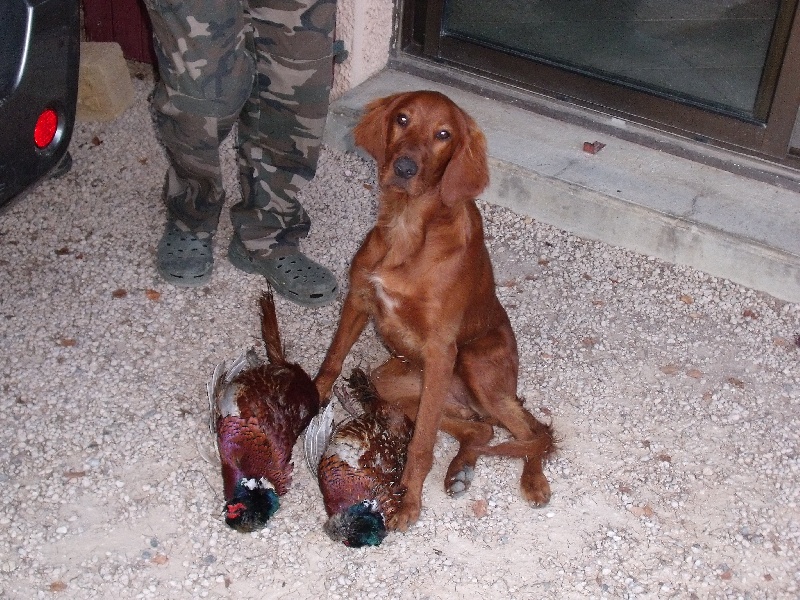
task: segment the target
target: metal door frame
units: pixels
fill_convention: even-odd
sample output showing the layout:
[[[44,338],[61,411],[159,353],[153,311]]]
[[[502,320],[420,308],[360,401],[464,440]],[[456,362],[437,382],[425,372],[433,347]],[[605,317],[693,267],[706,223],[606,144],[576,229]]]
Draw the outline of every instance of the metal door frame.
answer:
[[[797,0],[784,0],[781,6],[762,78],[761,91],[774,83],[775,91],[771,101],[760,91],[754,112],[763,116],[763,121],[723,114],[677,99],[671,99],[605,81],[444,34],[442,24],[445,0],[398,0],[400,19],[398,49],[402,52],[464,70],[548,96],[702,142],[742,152],[795,168],[800,168],[800,157],[789,152],[790,139],[800,105],[800,10]],[[785,41],[785,52],[780,51],[781,41]]]

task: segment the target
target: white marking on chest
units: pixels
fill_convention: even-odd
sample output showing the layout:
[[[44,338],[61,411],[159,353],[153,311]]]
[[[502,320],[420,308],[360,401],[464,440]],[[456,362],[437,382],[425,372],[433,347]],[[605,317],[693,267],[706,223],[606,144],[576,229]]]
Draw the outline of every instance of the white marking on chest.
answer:
[[[379,275],[372,274],[369,279],[373,285],[375,290],[377,300],[381,305],[385,312],[394,312],[398,305],[397,299],[392,298],[384,286],[383,281]]]

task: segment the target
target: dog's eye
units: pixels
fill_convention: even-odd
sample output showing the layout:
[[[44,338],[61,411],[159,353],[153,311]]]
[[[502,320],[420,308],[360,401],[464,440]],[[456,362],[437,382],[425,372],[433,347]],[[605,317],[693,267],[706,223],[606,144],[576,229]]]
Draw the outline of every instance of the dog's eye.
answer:
[[[441,140],[446,140],[450,138],[451,136],[450,132],[446,130],[439,130],[435,135],[436,139]]]
[[[396,117],[396,123],[402,127],[408,126],[409,120],[408,116],[402,113],[399,113]]]

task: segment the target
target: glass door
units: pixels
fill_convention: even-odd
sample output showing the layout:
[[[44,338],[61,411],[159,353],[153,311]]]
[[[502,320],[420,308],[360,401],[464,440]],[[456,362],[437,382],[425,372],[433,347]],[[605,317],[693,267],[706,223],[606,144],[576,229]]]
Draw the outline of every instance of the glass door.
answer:
[[[446,5],[443,26],[446,35],[456,36],[631,87],[749,118],[764,118],[757,114],[757,100],[780,0],[750,0],[730,2],[687,0],[672,3],[661,0],[575,1],[553,0],[524,1],[510,0],[450,0]]]
[[[449,62],[556,96],[700,139],[706,138],[785,161],[789,155],[789,142],[800,103],[800,29],[796,17],[798,0],[513,0],[407,0],[405,7],[405,48],[441,61]]]

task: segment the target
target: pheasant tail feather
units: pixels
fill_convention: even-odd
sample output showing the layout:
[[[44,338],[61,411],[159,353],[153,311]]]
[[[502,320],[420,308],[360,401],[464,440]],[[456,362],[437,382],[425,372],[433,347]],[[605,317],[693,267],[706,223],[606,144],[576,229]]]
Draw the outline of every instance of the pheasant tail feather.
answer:
[[[281,364],[285,363],[285,359],[279,331],[273,294],[270,287],[267,291],[263,292],[259,300],[261,311],[261,329],[267,355],[270,363],[275,364]]]

